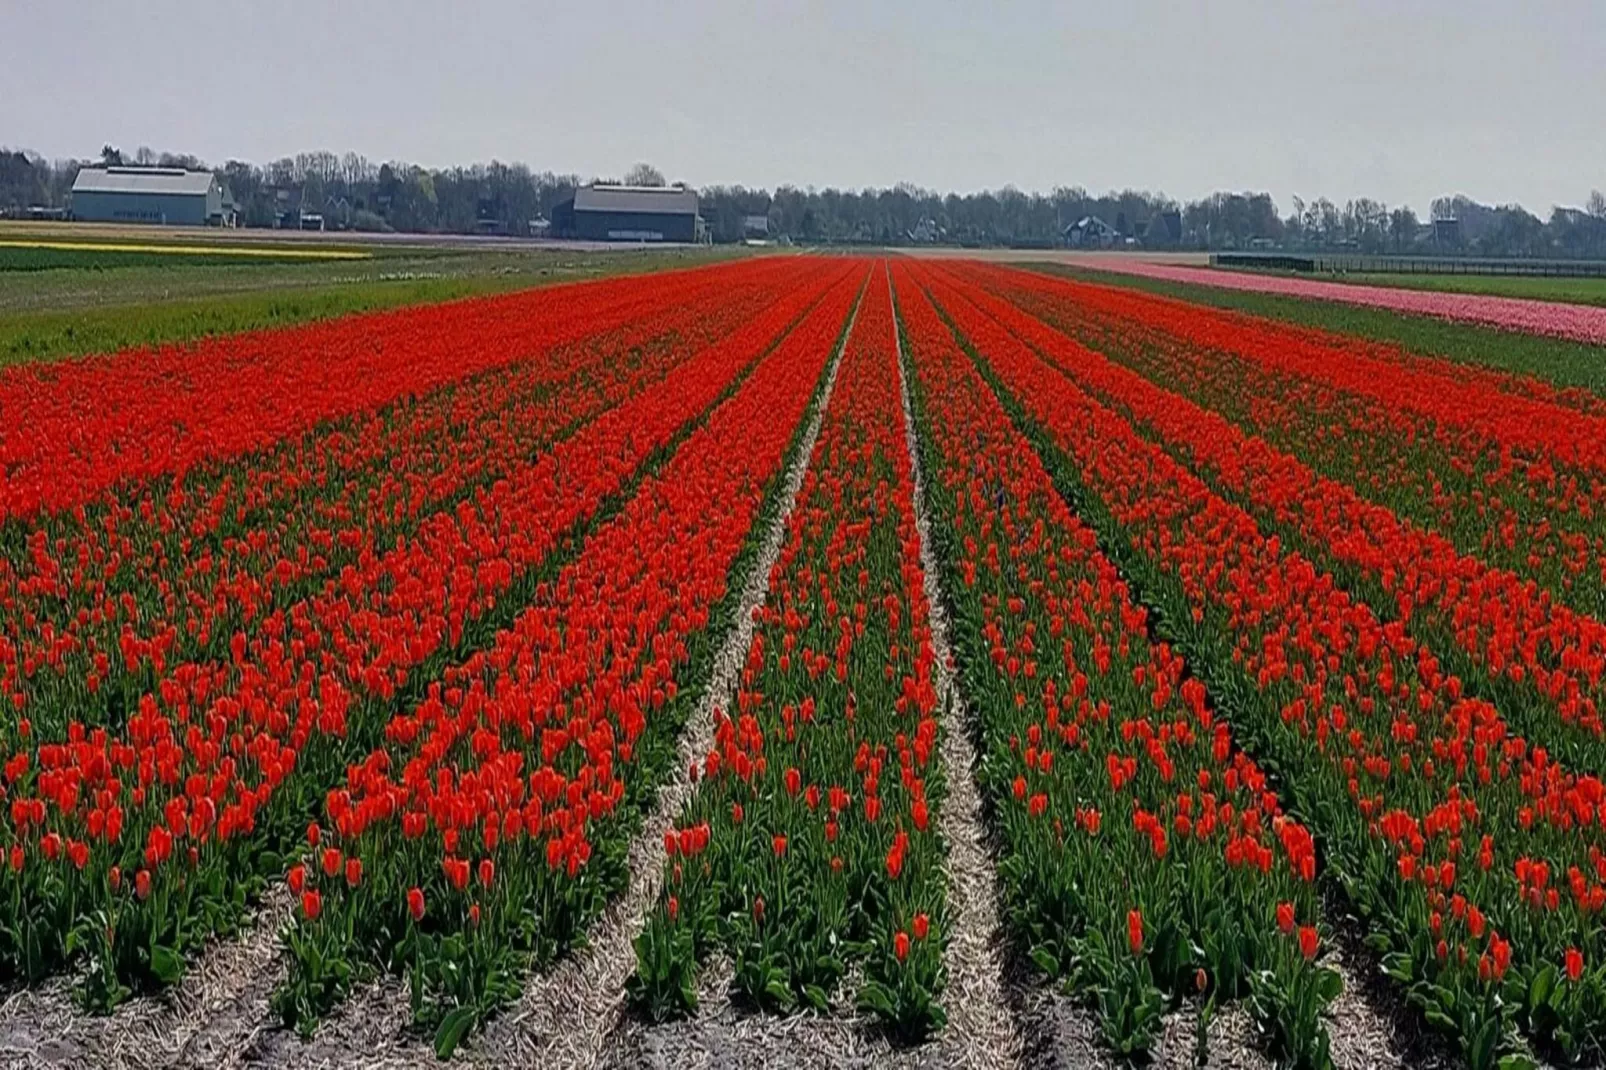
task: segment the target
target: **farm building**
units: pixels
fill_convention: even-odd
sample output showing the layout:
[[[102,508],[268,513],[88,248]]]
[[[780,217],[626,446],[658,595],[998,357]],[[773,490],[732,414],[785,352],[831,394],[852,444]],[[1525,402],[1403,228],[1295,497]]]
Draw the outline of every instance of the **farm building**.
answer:
[[[1170,247],[1180,243],[1182,236],[1182,223],[1180,210],[1166,210],[1158,213],[1145,225],[1139,231],[1146,246],[1153,247]]]
[[[1120,237],[1117,228],[1113,228],[1102,219],[1094,216],[1085,216],[1063,229],[1063,238],[1066,245],[1073,247],[1110,248]]]
[[[576,190],[574,197],[555,206],[552,215],[552,230],[561,237],[597,241],[639,241],[693,243],[699,239],[701,229],[696,191],[683,187],[640,187],[616,185],[592,185]]]
[[[174,225],[223,225],[232,213],[232,206],[220,180],[212,172],[167,168],[111,166],[80,169],[71,192],[71,211],[74,218],[87,221],[146,223]]]

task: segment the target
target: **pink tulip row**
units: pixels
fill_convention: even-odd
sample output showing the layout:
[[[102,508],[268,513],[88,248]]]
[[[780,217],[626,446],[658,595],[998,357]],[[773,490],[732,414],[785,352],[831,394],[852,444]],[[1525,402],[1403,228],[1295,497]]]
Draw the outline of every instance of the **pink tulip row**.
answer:
[[[1606,307],[1474,294],[1417,290],[1247,273],[1169,263],[1158,263],[1127,256],[1109,256],[1088,260],[1087,267],[1173,282],[1207,285],[1219,288],[1342,302],[1596,344],[1606,344]]]

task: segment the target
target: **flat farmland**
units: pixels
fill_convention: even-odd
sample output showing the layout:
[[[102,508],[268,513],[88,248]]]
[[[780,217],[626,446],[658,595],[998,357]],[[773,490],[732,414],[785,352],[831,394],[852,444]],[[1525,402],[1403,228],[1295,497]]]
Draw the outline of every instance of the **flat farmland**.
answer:
[[[1480,326],[1598,346],[1606,343],[1606,307],[1601,307],[1599,279],[1555,280],[1504,278],[1469,279],[1451,275],[1373,276],[1369,280],[1263,272],[1210,267],[1206,253],[1086,252],[1057,250],[994,250],[985,259],[1121,276],[1149,282],[1265,296],[1284,296],[1310,303],[1348,305],[1452,323]]]
[[[0,222],[0,365],[106,352],[138,345],[155,345],[327,319],[343,315],[513,291],[541,285],[715,262],[732,255],[726,250],[609,248],[503,239],[412,236],[361,236],[275,231],[177,229]]]
[[[1379,286],[1395,286],[1404,288],[1482,294],[1556,302],[1601,305],[1606,303],[1606,278],[1594,277],[1579,278],[1416,274],[1378,274],[1352,273],[1340,276],[1327,276],[1337,281]]]
[[[1599,1063],[1606,1029],[1606,520],[1606,395],[1560,368],[1593,344],[1457,324],[1479,341],[1456,349],[1198,301],[1168,279],[1137,287],[974,258],[774,256],[691,264],[672,251],[584,281],[477,274],[465,262],[524,253],[382,251],[347,262],[48,268],[8,273],[135,294],[182,270],[226,306],[234,279],[285,286],[426,262],[465,285],[447,301],[336,304],[314,322],[217,321],[218,330],[49,349],[0,372],[0,740],[6,821],[0,827],[0,1060],[45,1066],[804,1065],[1019,1067],[1211,1064],[1370,1067]]]

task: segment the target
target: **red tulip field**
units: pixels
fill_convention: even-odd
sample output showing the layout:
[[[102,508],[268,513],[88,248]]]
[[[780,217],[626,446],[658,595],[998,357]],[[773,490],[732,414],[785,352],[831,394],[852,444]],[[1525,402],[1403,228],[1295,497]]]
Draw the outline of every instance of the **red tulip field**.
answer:
[[[568,284],[0,371],[0,986],[0,1050],[21,1065],[420,1065],[449,1057],[497,1065],[773,1065],[1071,1066],[1217,1058],[1308,1068],[1377,1066],[1376,1035],[1395,1065],[1598,1065],[1606,1045],[1606,397],[1544,379],[1107,284],[962,259],[762,256],[676,271]]]

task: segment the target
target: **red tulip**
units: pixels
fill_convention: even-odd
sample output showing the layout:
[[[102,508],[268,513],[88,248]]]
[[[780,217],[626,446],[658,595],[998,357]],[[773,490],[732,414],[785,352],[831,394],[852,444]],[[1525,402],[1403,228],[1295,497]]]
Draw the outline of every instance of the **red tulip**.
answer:
[[[1278,928],[1285,935],[1293,933],[1295,925],[1295,912],[1293,904],[1289,902],[1282,902],[1277,905],[1276,914]]]
[[[1144,937],[1143,928],[1143,919],[1140,911],[1133,909],[1127,914],[1127,930],[1129,946],[1133,955],[1141,955],[1143,948]]]
[[[1510,943],[1496,936],[1491,939],[1491,952],[1494,963],[1494,971],[1496,979],[1503,979],[1510,963],[1512,951]]]
[[[422,921],[425,913],[425,899],[422,890],[415,886],[407,891],[407,903],[409,912],[415,923]]]

